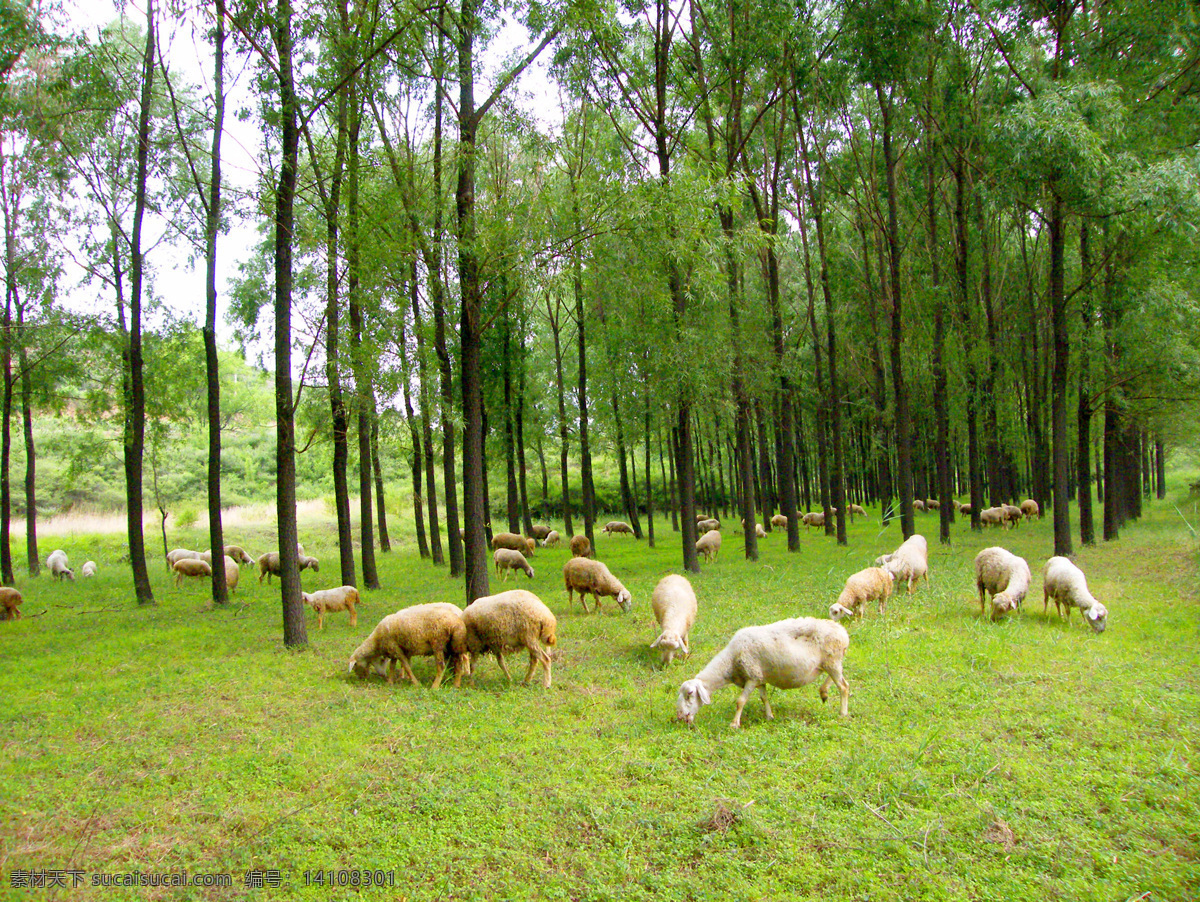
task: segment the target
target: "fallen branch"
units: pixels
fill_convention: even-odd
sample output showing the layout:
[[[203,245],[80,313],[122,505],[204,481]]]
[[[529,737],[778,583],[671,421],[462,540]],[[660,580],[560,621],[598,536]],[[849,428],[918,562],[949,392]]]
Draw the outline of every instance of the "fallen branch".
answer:
[[[1196,529],[1193,526],[1181,512],[1177,505],[1172,505],[1189,530],[1193,538],[1197,537]]]
[[[91,614],[109,612],[116,612],[117,609],[109,609],[106,608],[89,611],[80,611],[76,613],[81,615],[85,614]]]

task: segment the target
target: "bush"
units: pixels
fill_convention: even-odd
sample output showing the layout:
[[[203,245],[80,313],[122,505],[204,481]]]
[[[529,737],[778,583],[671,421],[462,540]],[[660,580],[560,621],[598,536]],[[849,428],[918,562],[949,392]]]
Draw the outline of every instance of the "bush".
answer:
[[[191,507],[182,508],[177,516],[176,524],[179,529],[189,529],[195,526],[199,519],[199,515],[196,509]]]

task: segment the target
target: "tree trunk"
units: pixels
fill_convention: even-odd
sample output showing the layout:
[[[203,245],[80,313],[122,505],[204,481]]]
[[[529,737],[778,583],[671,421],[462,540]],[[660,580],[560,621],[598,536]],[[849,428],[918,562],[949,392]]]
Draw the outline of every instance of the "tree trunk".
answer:
[[[800,205],[805,194],[797,184],[795,190],[798,208],[797,213],[802,244],[807,302],[808,323],[813,343],[814,368],[817,391],[814,413],[815,429],[817,440],[818,476],[820,503],[825,516],[825,535],[834,535],[834,526],[830,513],[831,509],[827,440],[826,400],[829,396],[826,392],[822,359],[822,342],[815,315],[815,305],[816,293],[814,284],[805,212]]]
[[[444,560],[437,507],[437,495],[431,419],[432,409],[432,392],[429,382],[419,298],[416,254],[411,259],[410,283],[410,303],[413,315],[413,329],[416,340],[418,387],[421,410],[421,443],[423,450],[429,530],[429,549],[434,565],[442,565]],[[418,530],[419,536],[424,531]],[[416,440],[414,433],[414,448]]]
[[[550,307],[550,299],[547,295],[547,311],[553,335],[555,354],[556,391],[557,397],[560,445],[561,514],[563,518],[566,536],[570,537],[574,536],[569,484],[569,427],[567,421],[565,403],[565,383],[563,371],[563,357],[561,345],[561,310],[556,297],[553,312]]]
[[[27,551],[27,563],[30,576],[39,576],[41,567],[37,541],[36,475],[36,458],[32,422],[32,392],[31,379],[25,346],[23,306],[18,299],[16,307],[18,327],[18,358],[20,370],[24,441],[26,461],[25,474],[26,541]]]
[[[506,480],[506,510],[508,531],[513,534],[521,534],[521,513],[516,471],[514,423],[515,416],[512,387],[511,321],[508,316],[506,307],[502,345],[503,350],[502,369],[502,379],[504,402],[504,429]],[[501,276],[501,294],[506,294],[503,276]]]
[[[579,432],[581,463],[581,498],[584,533],[593,549],[595,548],[594,525],[596,514],[594,489],[588,427],[586,348],[585,335],[585,315],[582,284],[582,266],[577,248],[573,253],[573,285],[575,305],[575,319],[577,328],[578,376],[577,398],[579,411]]]
[[[408,372],[406,372],[402,384],[402,391],[412,447],[411,468],[413,491],[413,507],[417,542],[419,554],[422,559],[430,557],[430,550],[426,538],[422,500],[422,463],[421,440],[412,406]],[[402,331],[398,347],[403,359],[406,355]]]
[[[651,405],[650,396],[647,391],[644,396],[645,404],[643,419],[645,488],[647,527],[647,536],[649,547],[655,547],[653,492],[651,464]]]
[[[675,439],[676,431],[674,426],[668,430],[668,446],[667,453],[669,472],[669,486],[672,528],[674,532],[680,532],[678,513],[678,507],[675,472],[675,463],[677,456],[675,448]]]
[[[383,478],[379,450],[379,439],[378,416],[374,397],[372,393],[371,426],[371,456],[375,487],[376,501],[376,511],[380,548],[382,552],[391,552],[390,541],[387,526],[384,481]]]
[[[1069,465],[1067,419],[1068,367],[1070,349],[1064,283],[1064,214],[1062,201],[1052,187],[1050,200],[1049,233],[1050,268],[1049,273],[1049,300],[1052,314],[1054,361],[1052,377],[1052,416],[1054,483],[1053,488],[1054,510],[1054,543],[1056,555],[1069,556],[1072,552],[1068,498]]]
[[[980,514],[983,507],[983,482],[980,461],[978,429],[979,390],[977,372],[968,351],[975,343],[975,333],[971,311],[969,279],[969,242],[967,226],[968,208],[967,198],[969,189],[966,178],[966,164],[961,156],[956,156],[953,163],[955,186],[954,224],[955,228],[955,265],[957,308],[964,351],[967,388],[966,399],[968,481],[971,510],[970,519],[971,529],[979,532],[982,528]]]
[[[532,522],[527,485],[527,471],[524,424],[525,368],[524,342],[522,337],[519,342],[517,398],[515,425],[516,448],[518,467],[518,479],[520,507],[525,536],[532,535]]]
[[[6,283],[2,344],[3,388],[3,408],[0,417],[0,581],[6,586],[12,586],[14,581],[10,539],[11,498],[10,493],[11,421],[13,394],[12,352],[12,315],[13,297],[16,291],[15,278],[15,254],[11,253],[12,245],[6,228]]]
[[[1080,228],[1080,255],[1081,279],[1084,283],[1082,306],[1082,327],[1079,344],[1080,352],[1080,367],[1077,408],[1077,489],[1081,544],[1087,546],[1095,544],[1095,537],[1092,502],[1090,449],[1091,443],[1090,355],[1089,344],[1093,312],[1091,282],[1093,276],[1088,223],[1083,221]]]
[[[1156,496],[1158,500],[1165,500],[1166,494],[1165,443],[1161,436],[1156,436],[1155,441],[1156,485]]]

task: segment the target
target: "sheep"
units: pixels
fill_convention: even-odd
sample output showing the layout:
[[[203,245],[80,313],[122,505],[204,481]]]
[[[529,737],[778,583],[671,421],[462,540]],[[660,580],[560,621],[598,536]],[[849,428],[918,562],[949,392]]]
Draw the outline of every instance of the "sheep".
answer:
[[[55,579],[66,579],[70,581],[74,581],[74,572],[69,568],[67,555],[62,549],[56,549],[50,553],[46,560],[46,565]]]
[[[24,602],[20,591],[10,587],[0,587],[0,620],[12,620],[21,619],[20,605]]]
[[[238,562],[229,555],[223,555],[227,591],[233,592],[237,588],[240,576],[240,570]]]
[[[166,556],[168,568],[172,568],[175,562],[182,559],[189,559],[198,560],[202,557],[200,552],[181,548],[177,548],[169,552]]]
[[[569,544],[573,557],[591,557],[592,553],[591,543],[585,535],[580,534],[572,537]]]
[[[825,522],[825,515],[823,511],[821,512],[809,512],[804,514],[801,519],[802,524],[808,527],[823,527]]]
[[[839,621],[853,615],[861,618],[867,601],[879,600],[879,614],[883,615],[886,600],[891,594],[894,582],[894,575],[887,569],[880,566],[862,570],[850,576],[837,600],[830,608],[830,618]]]
[[[601,597],[613,597],[623,612],[630,612],[632,605],[632,596],[628,589],[615,577],[604,563],[587,558],[573,557],[564,564],[563,571],[564,586],[568,594],[568,603],[573,602],[573,593],[578,590],[585,613],[589,611],[586,596],[590,593],[595,601],[595,612],[601,609]]]
[[[851,503],[848,509],[851,515],[866,515],[865,509],[860,505]]]
[[[262,582],[265,575],[269,585],[271,576],[280,574],[281,564],[278,552],[269,552],[262,555],[257,559],[258,581]],[[298,560],[299,570],[311,569],[319,573],[319,562],[317,558],[298,553]]]
[[[540,525],[533,525],[530,530],[529,536],[537,540],[545,540],[551,531],[551,528],[547,526],[538,524]]]
[[[511,682],[511,677],[503,657],[504,652],[524,648],[528,650],[530,662],[524,681],[528,684],[540,662],[544,670],[544,687],[551,687],[551,656],[541,647],[542,640],[551,647],[556,644],[556,620],[553,614],[537,596],[526,590],[512,590],[476,599],[463,611],[462,619],[465,629],[465,646],[472,659],[470,674],[474,672],[474,661],[481,655],[491,652],[495,654],[501,669]]]
[[[678,651],[685,656],[691,655],[688,645],[689,634],[697,615],[697,600],[691,584],[684,576],[668,575],[660,580],[653,591],[651,601],[653,611],[660,628],[660,635],[650,644],[650,649],[659,649],[663,666],[669,665]]]
[[[224,549],[224,553],[239,564],[244,565],[254,564],[254,560],[241,546],[233,545],[225,545]]]
[[[504,548],[521,552],[527,557],[532,557],[537,544],[534,539],[527,538],[510,532],[502,532],[494,535],[491,544],[493,550]]]
[[[534,570],[521,553],[511,549],[501,548],[495,550],[493,554],[496,572],[498,576],[502,574],[502,579],[507,580],[510,570],[515,569],[524,571],[529,579],[534,577]]]
[[[364,679],[370,670],[386,661],[388,665],[387,678],[389,684],[394,682],[398,661],[402,677],[406,676],[415,685],[421,685],[411,668],[410,657],[434,655],[437,669],[431,688],[437,690],[445,673],[447,658],[451,661],[454,671],[454,686],[458,687],[468,663],[466,647],[466,632],[461,609],[450,603],[427,603],[409,607],[384,617],[350,657],[348,672]]]
[[[1017,506],[1009,504],[1003,504],[1001,507],[1006,523],[1011,526],[1016,526],[1021,522],[1023,515],[1022,509]]]
[[[211,577],[212,569],[209,564],[201,560],[184,558],[176,561],[173,567],[175,574],[175,587],[180,588],[185,577],[192,578]]]
[[[913,501],[913,508],[914,512],[923,512],[925,509],[925,505],[923,501],[919,499]]]
[[[956,499],[952,499],[952,503],[955,511],[960,513],[963,506],[961,502]]]
[[[212,563],[212,557],[213,557],[211,549],[205,551],[200,553],[199,554],[197,559],[209,564],[211,567]]]
[[[777,514],[771,517],[771,523],[773,527],[783,528],[786,529],[788,522],[787,516],[782,514]]]
[[[1036,500],[1031,499],[1027,499],[1020,504],[1020,509],[1023,515],[1026,520],[1031,520],[1035,518],[1041,520],[1040,508]]]
[[[766,538],[767,534],[762,524],[758,522],[755,527],[756,535],[757,538]]]
[[[315,572],[319,572],[319,560],[315,557],[306,555],[302,551],[298,557],[299,570],[311,569]]]
[[[722,543],[721,533],[716,530],[712,530],[701,537],[695,544],[696,551],[704,556],[707,562],[715,562]]]
[[[1031,571],[1025,560],[1001,547],[993,546],[982,550],[976,555],[974,563],[981,616],[984,612],[985,591],[991,594],[992,620],[997,622],[1006,614],[1018,609],[1029,590],[1031,579]]]
[[[708,518],[697,522],[697,529],[702,534],[706,534],[707,532],[720,529],[720,522],[715,518]]]
[[[1007,526],[1007,520],[1002,507],[993,507],[982,510],[979,515],[981,524],[989,526]]]
[[[547,535],[543,541],[543,547],[556,547],[561,538],[559,532],[555,530],[551,530]]]
[[[1071,607],[1078,607],[1083,618],[1097,634],[1106,629],[1108,612],[1105,606],[1092,595],[1088,589],[1085,575],[1078,567],[1065,557],[1056,556],[1049,559],[1043,569],[1044,615],[1047,611],[1049,599],[1054,599],[1060,618],[1064,613],[1069,624]]]
[[[968,502],[959,505],[957,509],[959,513],[967,517],[970,517],[972,513],[972,504]]]
[[[940,511],[940,500],[930,499],[925,501],[925,511]]]
[[[336,588],[321,590],[310,593],[301,592],[303,602],[313,608],[318,613],[318,628],[323,629],[324,614],[346,610],[350,611],[350,627],[357,626],[357,615],[355,606],[360,603],[359,594],[354,586],[344,585]]]
[[[897,580],[904,580],[907,584],[907,594],[911,594],[913,585],[923,577],[928,583],[928,552],[926,539],[919,535],[913,535],[898,547],[896,551],[882,556],[876,560],[876,566],[882,566],[889,570]]]
[[[827,677],[818,690],[822,700],[827,700],[830,681],[836,683],[841,693],[841,717],[848,716],[849,685],[843,674],[843,660],[849,644],[849,635],[842,625],[832,621],[806,617],[779,621],[768,625],[746,627],[737,631],[726,646],[694,678],[683,683],[677,696],[676,719],[691,725],[700,707],[712,702],[711,693],[729,684],[742,686],[731,727],[740,729],[742,712],[751,693],[757,688],[761,690],[766,718],[774,719],[767,695],[768,684],[783,689],[796,688],[814,682],[823,671]]]
[[[87,560],[81,568],[81,575],[86,578],[95,576],[97,571],[97,563],[93,560]]]
[[[603,531],[606,535],[619,534],[624,534],[633,535],[633,529],[629,524],[623,521],[610,521],[603,526]]]

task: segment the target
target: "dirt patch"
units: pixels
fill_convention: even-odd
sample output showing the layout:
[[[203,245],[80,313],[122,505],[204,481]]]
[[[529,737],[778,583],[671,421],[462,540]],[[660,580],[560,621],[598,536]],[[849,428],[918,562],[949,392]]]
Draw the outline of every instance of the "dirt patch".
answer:
[[[1014,833],[1003,819],[997,818],[983,833],[983,840],[1002,845],[1006,853],[1011,852],[1015,846],[1016,840]]]

